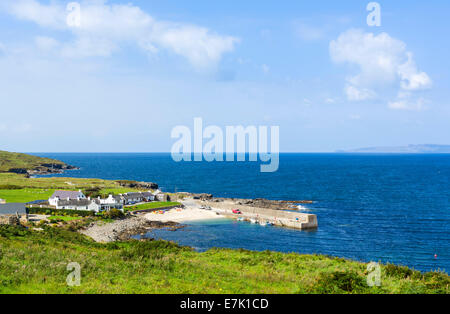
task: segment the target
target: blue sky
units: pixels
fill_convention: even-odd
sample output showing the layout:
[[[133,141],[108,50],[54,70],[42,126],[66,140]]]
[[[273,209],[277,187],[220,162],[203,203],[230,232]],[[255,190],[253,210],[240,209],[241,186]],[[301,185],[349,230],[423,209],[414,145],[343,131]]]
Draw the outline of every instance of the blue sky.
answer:
[[[71,1],[4,0],[0,5],[0,149],[33,152],[169,152],[174,141],[169,134],[176,125],[192,126],[194,117],[202,117],[205,125],[280,125],[280,149],[286,152],[322,152],[348,148],[429,143],[449,144],[450,125],[449,86],[450,80],[449,1],[377,1],[381,6],[381,27],[369,27],[366,22],[368,1],[255,1],[174,1],[80,1],[81,23],[79,27],[68,27],[66,6]]]

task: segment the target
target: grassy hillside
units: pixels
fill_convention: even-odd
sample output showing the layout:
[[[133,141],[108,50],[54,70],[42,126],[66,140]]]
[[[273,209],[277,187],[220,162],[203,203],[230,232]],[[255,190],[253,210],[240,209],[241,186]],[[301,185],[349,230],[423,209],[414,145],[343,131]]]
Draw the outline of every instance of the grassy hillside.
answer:
[[[449,293],[450,278],[446,274],[438,273],[423,274],[404,267],[389,265],[382,266],[382,287],[369,287],[366,283],[367,265],[352,261],[332,257],[277,253],[273,252],[253,252],[241,250],[217,249],[202,253],[164,241],[143,242],[135,241],[107,244],[97,244],[79,234],[61,229],[47,227],[41,232],[22,229],[15,227],[0,227],[0,293]],[[81,264],[81,287],[69,287],[66,283],[68,272],[66,268],[71,261]]]
[[[107,195],[111,193],[118,194],[133,191],[138,191],[138,189],[122,187],[119,182],[109,180],[95,179],[61,178],[62,177],[46,178],[27,178],[26,176],[12,173],[0,173],[0,198],[4,199],[8,202],[30,202],[36,200],[43,200],[47,199],[53,194],[54,190],[72,190],[76,191],[80,189],[86,192],[86,191],[94,189],[99,191],[97,192],[102,195]]]
[[[13,169],[21,169],[32,170],[47,164],[60,165],[62,166],[66,164],[60,161],[48,158],[44,158],[20,153],[15,153],[3,151],[0,151],[0,172],[9,172]]]

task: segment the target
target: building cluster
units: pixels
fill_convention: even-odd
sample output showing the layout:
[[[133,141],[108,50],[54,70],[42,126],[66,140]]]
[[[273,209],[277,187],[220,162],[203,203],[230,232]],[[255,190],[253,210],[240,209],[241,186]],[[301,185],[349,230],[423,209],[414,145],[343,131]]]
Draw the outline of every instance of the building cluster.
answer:
[[[147,192],[133,192],[116,195],[109,195],[108,198],[102,199],[101,197],[95,198],[86,197],[81,191],[63,191],[55,191],[48,201],[49,205],[53,206],[57,209],[74,210],[93,211],[97,212],[106,211],[113,209],[123,210],[125,206],[133,205],[135,204],[156,201],[167,201],[167,195],[158,190],[154,192],[149,191]]]

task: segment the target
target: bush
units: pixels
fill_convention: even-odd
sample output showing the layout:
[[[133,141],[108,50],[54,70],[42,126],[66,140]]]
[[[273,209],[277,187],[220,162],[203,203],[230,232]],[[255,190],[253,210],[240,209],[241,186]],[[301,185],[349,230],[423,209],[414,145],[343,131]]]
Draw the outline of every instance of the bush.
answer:
[[[385,267],[385,272],[388,277],[391,277],[399,279],[405,279],[412,276],[415,272],[411,269],[405,266],[399,266],[391,264],[387,264]]]
[[[48,215],[55,216],[64,216],[85,217],[91,217],[95,216],[96,213],[93,211],[89,211],[67,210],[59,210],[47,208],[41,208],[31,207],[33,208],[28,208],[30,214]]]
[[[169,254],[176,254],[188,250],[192,250],[189,248],[182,247],[175,243],[164,241],[152,241],[146,242],[134,241],[130,241],[128,247],[121,251],[120,256],[125,260],[133,260],[152,259],[156,260],[161,259],[165,256]]]
[[[86,196],[88,197],[95,198],[102,195],[100,195],[101,188],[97,187],[91,187],[93,188],[88,188],[83,191]]]
[[[117,209],[111,209],[103,214],[103,217],[107,219],[119,219],[124,217],[125,216],[123,212]]]
[[[8,238],[15,237],[23,237],[30,234],[30,231],[22,226],[21,226],[20,226],[0,225],[0,237]]]
[[[0,185],[0,190],[18,190],[23,189],[23,187],[15,185]]]
[[[358,293],[362,291],[368,287],[365,282],[364,278],[354,271],[342,272],[337,271],[332,273],[324,273],[320,275],[316,285],[314,287],[314,292],[323,294],[336,293]]]

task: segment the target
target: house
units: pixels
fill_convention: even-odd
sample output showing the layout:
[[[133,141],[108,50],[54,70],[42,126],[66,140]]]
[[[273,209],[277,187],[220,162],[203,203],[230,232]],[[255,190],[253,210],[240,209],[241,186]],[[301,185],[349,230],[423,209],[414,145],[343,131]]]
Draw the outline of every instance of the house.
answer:
[[[170,201],[170,198],[168,194],[164,194],[162,191],[158,190],[157,189],[154,193],[155,200],[162,202],[165,202]]]
[[[111,196],[116,199],[117,202],[119,202],[124,205],[133,205],[139,203],[146,202],[150,202],[155,200],[155,196],[152,192],[148,191],[149,192],[133,192],[117,195],[119,196]]]
[[[144,201],[146,202],[150,202],[155,200],[155,197],[153,193],[149,192],[143,192],[141,193]]]
[[[70,210],[89,211],[93,211],[97,212],[106,211],[113,209],[123,210],[123,204],[119,202],[111,195],[106,199],[101,199],[100,197],[96,199],[87,198],[81,199],[81,198],[73,200],[70,199],[60,200],[57,201],[56,209]]]
[[[6,200],[2,199],[0,199],[0,204],[6,204]]]
[[[90,198],[78,199],[68,199],[70,198],[63,200],[57,200],[56,207],[56,209],[69,210],[90,211],[100,212],[102,207],[99,200],[96,199],[92,200]]]
[[[77,193],[77,191],[69,191],[57,190],[59,191],[55,191],[48,201],[51,206],[57,206],[58,201],[61,200],[77,200],[86,199],[86,197],[81,191],[80,189]]]
[[[12,215],[16,214],[23,215],[27,214],[27,210],[24,203],[8,203],[6,204],[0,204],[0,215]]]
[[[0,204],[0,225],[4,224],[11,225],[17,225],[21,223],[19,222],[28,222],[28,211],[23,203],[9,203],[7,204]]]
[[[122,195],[124,197],[125,203],[125,204],[130,205],[137,204],[135,203],[140,203],[144,201],[144,199],[141,193],[139,192],[135,192],[131,193],[127,193]]]
[[[111,209],[116,209],[123,210],[123,202],[121,197],[119,195],[119,197],[111,195],[109,195],[108,198],[104,199],[101,199],[99,196],[98,200],[101,206],[101,210],[104,211],[106,210],[107,211]]]

